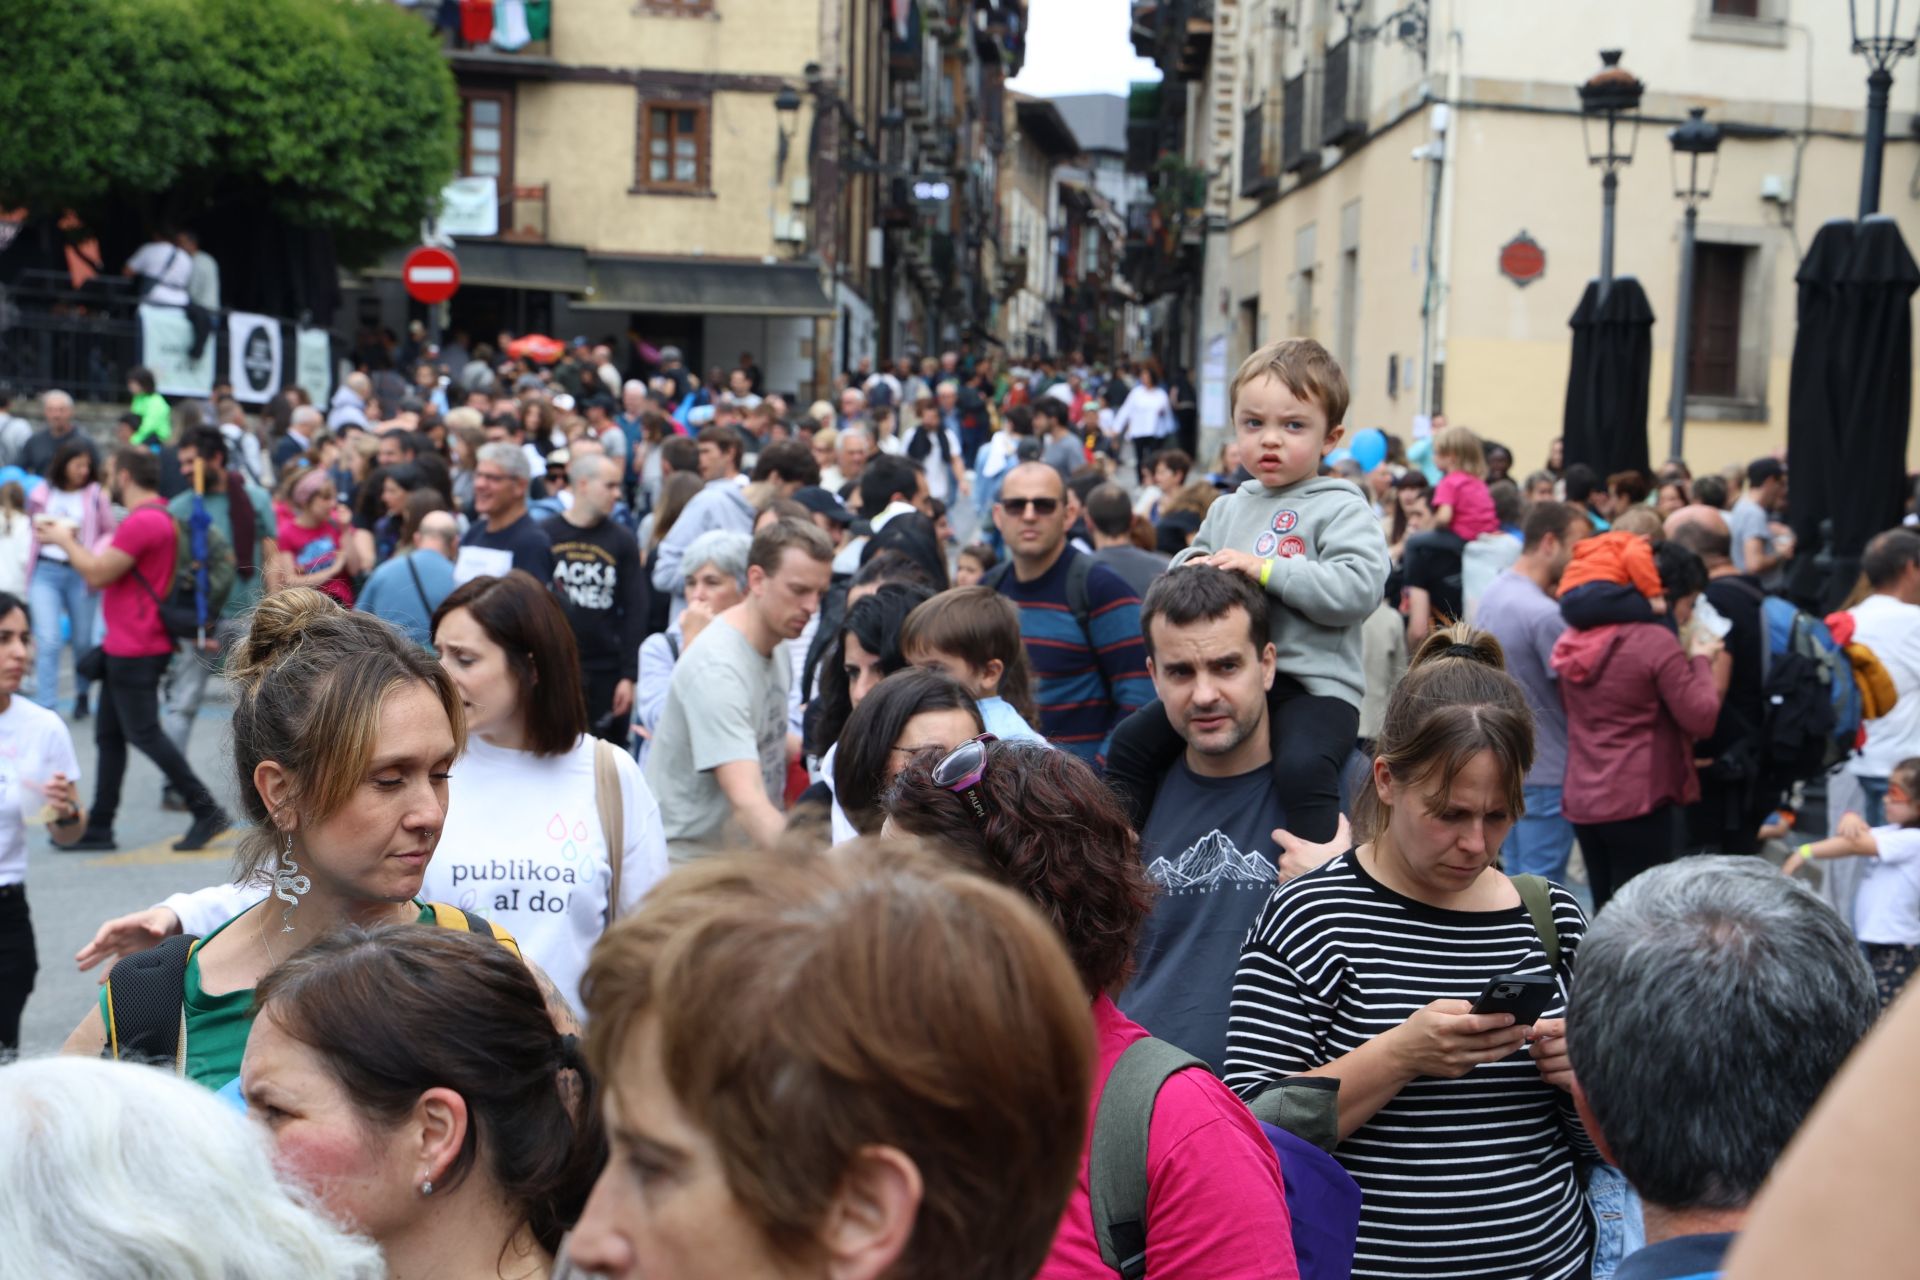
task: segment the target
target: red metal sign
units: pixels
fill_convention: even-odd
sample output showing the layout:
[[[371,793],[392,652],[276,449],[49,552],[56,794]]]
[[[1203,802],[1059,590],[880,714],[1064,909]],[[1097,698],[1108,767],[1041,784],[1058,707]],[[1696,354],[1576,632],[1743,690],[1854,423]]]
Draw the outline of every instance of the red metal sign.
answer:
[[[404,286],[409,297],[424,304],[436,304],[450,299],[459,288],[460,276],[458,262],[451,252],[430,246],[422,246],[412,251],[405,260],[402,273]]]
[[[1523,287],[1544,275],[1545,255],[1543,248],[1523,230],[1500,249],[1499,266],[1502,273],[1518,285]]]

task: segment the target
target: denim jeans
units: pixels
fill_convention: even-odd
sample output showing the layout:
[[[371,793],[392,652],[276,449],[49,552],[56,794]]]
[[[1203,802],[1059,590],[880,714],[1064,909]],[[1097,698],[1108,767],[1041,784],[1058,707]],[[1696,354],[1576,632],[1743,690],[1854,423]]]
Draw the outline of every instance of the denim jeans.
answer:
[[[42,557],[38,560],[30,581],[28,595],[36,653],[35,664],[36,680],[34,702],[50,708],[57,702],[59,662],[62,646],[60,622],[63,610],[70,620],[71,639],[75,660],[93,647],[97,599],[80,574],[67,563]],[[88,682],[75,675],[75,702],[86,697]]]
[[[1885,803],[1891,779],[1854,775],[1863,793],[1862,816],[1871,827],[1885,825]]]
[[[189,643],[173,656],[166,678],[166,695],[161,719],[162,727],[183,755],[187,752],[194,719],[203,700],[209,676],[223,667],[234,642],[246,634],[246,626],[239,619],[223,618],[216,621],[212,634],[219,647],[214,651],[199,650]]]
[[[1587,1192],[1596,1225],[1596,1243],[1591,1275],[1593,1280],[1609,1280],[1623,1260],[1646,1245],[1641,1202],[1618,1170],[1601,1162],[1593,1166],[1588,1175]]]
[[[1532,874],[1564,885],[1574,837],[1573,825],[1562,816],[1562,787],[1545,785],[1524,787],[1525,814],[1513,827],[1501,849],[1503,870],[1509,875]]]

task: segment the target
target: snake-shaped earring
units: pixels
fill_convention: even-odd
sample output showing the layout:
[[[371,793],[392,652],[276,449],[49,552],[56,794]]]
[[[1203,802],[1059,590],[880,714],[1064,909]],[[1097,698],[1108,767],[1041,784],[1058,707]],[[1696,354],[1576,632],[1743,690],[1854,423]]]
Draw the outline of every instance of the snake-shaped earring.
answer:
[[[310,891],[311,885],[309,877],[299,873],[299,868],[293,856],[293,836],[289,830],[285,835],[285,845],[274,878],[275,896],[285,901],[288,905],[283,911],[283,932],[292,932],[291,913],[299,903],[299,897]]]

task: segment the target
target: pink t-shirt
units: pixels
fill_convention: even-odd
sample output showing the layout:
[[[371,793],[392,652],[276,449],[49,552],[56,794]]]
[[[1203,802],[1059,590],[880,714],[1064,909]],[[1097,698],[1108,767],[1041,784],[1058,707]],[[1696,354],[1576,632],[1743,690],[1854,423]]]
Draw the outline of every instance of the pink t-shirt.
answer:
[[[289,513],[283,511],[278,522],[278,547],[293,557],[297,574],[309,574],[333,565],[344,550],[347,532],[329,521],[312,528],[305,528]],[[333,577],[322,583],[319,589],[339,600],[343,605],[351,607],[355,601],[351,583],[345,577]]]
[[[1450,528],[1457,536],[1469,541],[1481,535],[1498,531],[1500,526],[1488,488],[1483,480],[1463,470],[1446,474],[1435,488],[1431,502],[1432,507],[1451,506],[1453,510]]]
[[[113,533],[110,545],[127,553],[133,559],[133,569],[103,589],[101,609],[107,632],[101,644],[107,654],[116,657],[142,657],[169,654],[175,647],[160,618],[155,596],[164,599],[172,589],[176,552],[176,528],[164,505],[157,502],[132,510]]]
[[[1246,1107],[1212,1074],[1197,1068],[1177,1073],[1164,1084],[1157,1098],[1150,1127],[1147,1162],[1149,1183],[1147,1276],[1159,1280],[1299,1280],[1289,1217],[1277,1155]],[[1101,1259],[1093,1223],[1087,1169],[1091,1143],[1091,1121],[1079,1177],[1052,1249],[1035,1280],[1111,1280],[1115,1273]],[[1106,1078],[1128,1046],[1149,1034],[1102,994],[1093,1003],[1098,1059],[1089,1117],[1096,1113]]]

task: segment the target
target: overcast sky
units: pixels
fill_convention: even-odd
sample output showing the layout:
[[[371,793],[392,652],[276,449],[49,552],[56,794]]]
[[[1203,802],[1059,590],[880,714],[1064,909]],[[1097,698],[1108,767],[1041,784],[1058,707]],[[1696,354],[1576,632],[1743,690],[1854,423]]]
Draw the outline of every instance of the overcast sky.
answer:
[[[1129,39],[1130,0],[1030,0],[1027,55],[1022,71],[1010,84],[1013,89],[1034,96],[1055,96],[1078,93],[1126,93],[1132,81],[1158,81],[1161,75],[1151,62],[1135,56]]]

